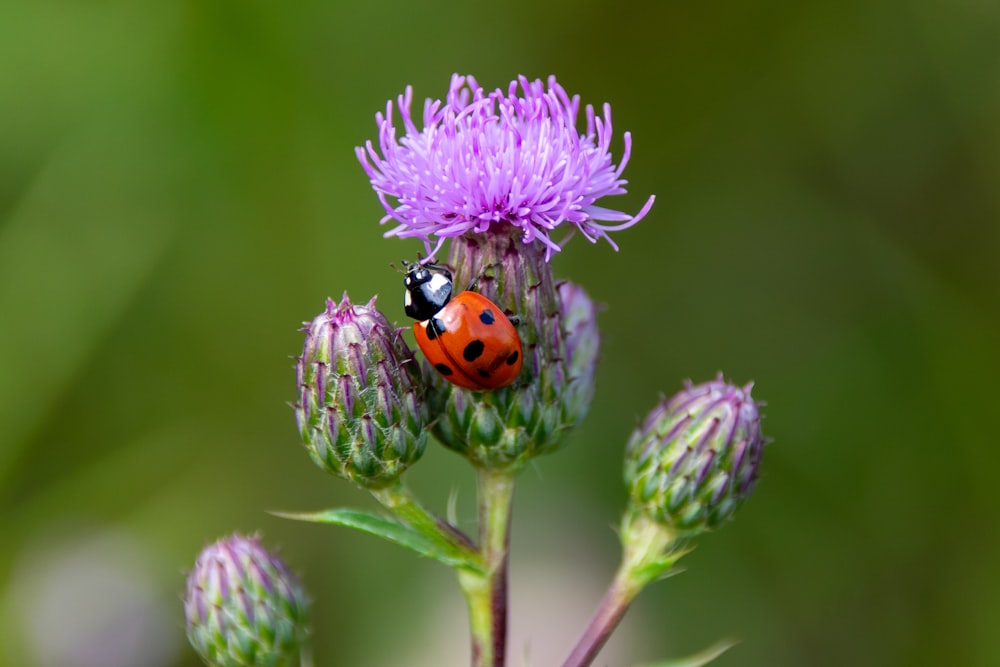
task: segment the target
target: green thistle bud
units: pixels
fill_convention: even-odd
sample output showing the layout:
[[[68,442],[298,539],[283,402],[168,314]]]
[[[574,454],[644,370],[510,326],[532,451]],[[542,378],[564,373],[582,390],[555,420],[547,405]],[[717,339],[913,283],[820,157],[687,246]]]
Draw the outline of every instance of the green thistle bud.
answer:
[[[625,459],[625,481],[629,490],[632,509],[654,521],[688,536],[716,527],[729,518],[754,488],[763,449],[758,405],[750,396],[751,384],[741,388],[725,383],[721,375],[714,381],[698,385],[687,384],[684,390],[655,408],[629,439]]]
[[[566,283],[556,286],[542,244],[522,241],[522,230],[509,226],[479,234],[470,233],[453,240],[448,264],[455,269],[455,284],[461,287],[477,281],[477,290],[521,321],[517,328],[522,341],[524,362],[520,377],[511,385],[494,391],[470,392],[437,378],[431,394],[435,422],[434,431],[439,440],[483,468],[520,467],[531,457],[556,450],[565,434],[585,417],[592,397],[598,344],[595,307],[581,287]]]
[[[365,306],[353,306],[345,293],[340,305],[329,299],[326,311],[315,318],[307,327],[303,355],[297,359],[298,402],[294,405],[300,434],[313,460],[328,472],[370,489],[382,488],[394,481],[423,454],[427,439],[428,415],[424,400],[425,384],[420,367],[398,332],[374,305],[374,298]]]
[[[210,667],[291,667],[298,664],[297,658],[308,635],[308,600],[299,582],[282,560],[262,547],[258,538],[235,535],[217,542],[203,550],[188,578],[184,603],[188,638],[199,655]]]

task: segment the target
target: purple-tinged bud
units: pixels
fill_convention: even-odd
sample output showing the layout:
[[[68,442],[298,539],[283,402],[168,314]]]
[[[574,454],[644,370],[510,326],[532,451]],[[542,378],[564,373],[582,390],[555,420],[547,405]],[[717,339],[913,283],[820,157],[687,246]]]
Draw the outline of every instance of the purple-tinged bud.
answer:
[[[341,302],[328,301],[326,310],[307,325],[303,355],[297,359],[298,402],[294,405],[300,434],[313,460],[328,472],[370,489],[381,488],[393,482],[423,454],[427,439],[428,412],[424,401],[425,383],[420,366],[396,329],[374,305],[374,298],[365,306],[353,306],[345,293]]]
[[[184,604],[188,639],[199,655],[210,667],[291,667],[299,664],[298,658],[308,635],[308,599],[298,580],[281,559],[267,551],[256,538],[234,535],[204,548],[188,578]]]
[[[566,283],[556,286],[542,245],[523,241],[523,231],[513,226],[498,226],[479,234],[469,234],[453,240],[448,264],[454,268],[456,285],[477,284],[476,288],[508,314],[519,318],[517,329],[522,342],[524,361],[520,376],[512,385],[496,390],[472,393],[437,378],[430,394],[435,418],[434,433],[443,444],[461,453],[478,466],[489,468],[518,467],[534,456],[556,450],[563,440],[563,436],[585,417],[592,395],[598,343],[595,307],[581,287]]]
[[[754,489],[764,444],[760,426],[759,404],[750,397],[751,384],[741,388],[726,383],[721,375],[714,381],[697,385],[687,384],[684,390],[657,406],[632,435],[626,448],[625,477],[633,510],[684,535],[691,535],[716,527],[729,518]]]
[[[561,326],[564,336],[569,376],[566,390],[568,394],[566,399],[568,418],[575,423],[581,421],[588,411],[595,391],[595,380],[600,338],[597,326],[597,308],[582,287],[570,282],[562,282],[558,287],[562,321]]]

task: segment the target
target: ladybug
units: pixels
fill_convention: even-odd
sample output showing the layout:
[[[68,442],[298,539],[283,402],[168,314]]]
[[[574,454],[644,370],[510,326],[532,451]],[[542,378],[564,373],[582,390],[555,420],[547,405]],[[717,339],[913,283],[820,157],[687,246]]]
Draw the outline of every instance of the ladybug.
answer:
[[[482,391],[501,388],[514,382],[522,369],[523,355],[521,341],[513,321],[492,301],[478,292],[467,290],[453,296],[453,281],[451,272],[442,266],[404,263],[405,271],[404,283],[406,290],[404,298],[405,313],[417,321],[413,328],[418,345],[434,368],[451,383],[463,388]]]

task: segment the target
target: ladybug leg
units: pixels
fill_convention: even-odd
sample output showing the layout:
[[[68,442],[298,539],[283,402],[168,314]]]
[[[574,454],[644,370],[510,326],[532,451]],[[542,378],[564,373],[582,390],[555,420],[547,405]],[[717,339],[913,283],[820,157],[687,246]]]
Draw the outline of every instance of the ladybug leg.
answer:
[[[497,262],[487,266],[482,269],[480,273],[476,278],[472,280],[468,288],[468,291],[478,292],[478,284],[479,280],[486,276],[487,272],[493,269],[501,266],[501,263]]]
[[[433,262],[422,265],[426,268],[437,270],[446,271],[450,273],[454,272],[453,268],[448,265]]]
[[[436,317],[432,317],[427,324],[429,338],[433,339],[442,334],[446,331],[443,323]]]
[[[484,277],[485,273],[481,273],[481,274],[471,281],[468,288],[468,291],[479,292],[478,286],[480,279]]]

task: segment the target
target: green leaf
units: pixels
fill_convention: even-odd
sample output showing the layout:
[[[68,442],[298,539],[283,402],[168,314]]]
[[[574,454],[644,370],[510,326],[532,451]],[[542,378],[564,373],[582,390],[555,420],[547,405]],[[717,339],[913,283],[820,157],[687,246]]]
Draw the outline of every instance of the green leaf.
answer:
[[[467,569],[482,574],[482,568],[465,554],[445,543],[436,543],[421,533],[406,525],[382,515],[364,510],[348,508],[336,508],[313,513],[269,512],[273,515],[288,519],[318,523],[339,525],[353,528],[407,548],[425,557],[433,559],[450,567]]]
[[[738,642],[737,640],[727,639],[719,642],[699,653],[687,657],[648,664],[641,667],[702,667],[721,655]]]
[[[695,547],[676,548],[662,557],[634,568],[633,575],[645,584],[664,579],[677,575],[684,571],[683,567],[677,565],[678,561],[684,556],[693,551]]]

